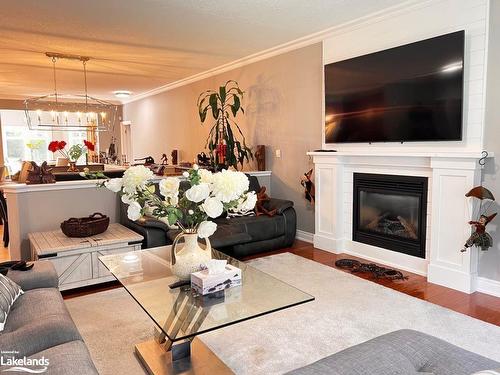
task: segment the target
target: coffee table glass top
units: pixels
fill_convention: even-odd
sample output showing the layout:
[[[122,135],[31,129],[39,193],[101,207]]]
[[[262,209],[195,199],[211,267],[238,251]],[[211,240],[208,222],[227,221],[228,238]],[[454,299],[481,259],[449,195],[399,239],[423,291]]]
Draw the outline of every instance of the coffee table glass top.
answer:
[[[228,263],[241,269],[242,273],[242,285],[204,296],[198,295],[187,286],[170,290],[169,285],[177,281],[177,277],[172,274],[170,266],[170,245],[151,249],[101,256],[100,260],[118,280],[167,337],[172,341],[181,340],[219,328],[286,308],[314,300],[314,297],[246,264],[213,249],[212,259],[227,259]]]

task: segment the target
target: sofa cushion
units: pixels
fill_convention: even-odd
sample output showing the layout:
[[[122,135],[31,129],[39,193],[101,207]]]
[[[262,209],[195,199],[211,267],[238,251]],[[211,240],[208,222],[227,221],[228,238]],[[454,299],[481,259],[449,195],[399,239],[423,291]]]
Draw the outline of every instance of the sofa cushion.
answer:
[[[247,233],[250,237],[250,242],[261,241],[279,237],[285,234],[285,218],[281,215],[270,217],[266,215],[261,215],[259,216],[254,216],[218,219],[215,222],[222,227],[225,226],[231,226],[240,230],[240,232]]]
[[[13,305],[19,296],[23,294],[23,290],[14,282],[7,277],[0,273],[0,332],[3,331],[8,315]]]
[[[30,290],[21,295],[13,306],[6,322],[4,331],[0,335],[0,348],[11,351],[17,351],[16,356],[28,356],[56,345],[75,340],[81,340],[81,337],[67,310],[61,295],[57,289],[52,288]]]
[[[497,368],[500,364],[494,361],[463,349],[435,337],[414,330],[399,330],[373,339],[358,345],[349,348],[289,373],[296,375],[320,375],[324,374],[335,375],[418,375],[426,374],[443,375],[469,375],[481,370]]]
[[[13,331],[34,321],[39,320],[43,320],[48,317],[53,315],[70,317],[59,290],[52,288],[40,288],[26,291],[16,302],[12,308],[12,309],[6,324],[5,331],[8,332]]]
[[[213,235],[209,237],[212,247],[217,249],[235,245],[237,244],[244,243],[251,241],[251,236],[246,233],[241,231],[240,227],[235,227],[228,225],[219,225],[219,222],[216,220],[218,224],[217,230]],[[173,242],[178,234],[182,231],[179,230],[170,230],[167,235],[169,239]]]
[[[48,348],[28,357],[30,359],[36,359],[41,360],[43,358],[47,360],[47,370],[43,374],[58,375],[76,374],[81,375],[99,375],[92,361],[89,353],[84,343],[79,340],[75,340]],[[13,366],[8,366],[8,365],[6,366],[0,366],[0,372],[5,371],[8,373],[7,369]],[[44,366],[25,366],[33,370],[42,369]]]
[[[53,264],[49,261],[37,261],[31,270],[25,271],[18,271],[10,269],[7,274],[8,277],[19,285],[24,291],[37,288],[58,288],[58,276]]]

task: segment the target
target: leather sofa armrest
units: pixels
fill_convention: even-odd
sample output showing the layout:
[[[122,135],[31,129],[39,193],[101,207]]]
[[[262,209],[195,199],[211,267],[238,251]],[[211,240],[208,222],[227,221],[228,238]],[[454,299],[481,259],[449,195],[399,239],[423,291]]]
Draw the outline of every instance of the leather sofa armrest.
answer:
[[[266,202],[264,206],[266,209],[270,210],[275,209],[277,210],[277,214],[283,214],[284,211],[289,208],[293,207],[294,205],[293,201],[274,198],[271,198],[270,201]]]
[[[24,271],[8,270],[7,276],[16,283],[24,290],[28,290],[40,288],[58,288],[59,281],[57,273],[52,263],[48,261],[35,261],[32,270]]]
[[[168,232],[170,228],[164,222],[152,217],[145,216],[140,219],[134,222],[136,224],[140,226],[151,228],[155,228],[162,229],[166,232]]]

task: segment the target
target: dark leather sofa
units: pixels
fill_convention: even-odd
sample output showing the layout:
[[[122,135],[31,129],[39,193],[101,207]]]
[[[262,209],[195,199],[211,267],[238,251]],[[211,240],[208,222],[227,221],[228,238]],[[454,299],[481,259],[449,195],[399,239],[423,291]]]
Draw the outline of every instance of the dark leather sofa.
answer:
[[[229,255],[239,258],[263,252],[291,246],[294,241],[296,233],[296,215],[292,201],[272,198],[266,208],[277,208],[277,214],[272,217],[264,215],[229,218],[221,217],[214,220],[218,226],[217,230],[210,238],[212,246]],[[163,222],[150,218],[140,220],[135,222],[128,219],[126,213],[128,206],[122,203],[121,210],[121,223],[140,234],[144,237],[143,248],[149,248],[171,244],[179,231],[169,229]],[[250,190],[258,192],[260,188],[257,178],[253,176],[248,176],[250,181]]]

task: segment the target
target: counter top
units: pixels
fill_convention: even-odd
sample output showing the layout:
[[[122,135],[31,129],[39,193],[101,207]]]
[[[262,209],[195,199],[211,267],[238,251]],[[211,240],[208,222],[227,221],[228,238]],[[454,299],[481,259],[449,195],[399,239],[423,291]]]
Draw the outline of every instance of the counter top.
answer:
[[[5,193],[17,194],[22,193],[44,191],[50,191],[65,190],[97,188],[97,184],[106,180],[89,179],[89,180],[60,181],[50,184],[32,184],[28,185],[24,183],[9,182],[5,182],[0,185],[0,189]],[[263,176],[271,176],[272,172],[270,171],[245,171],[243,172],[256,177]],[[168,176],[155,176],[152,181],[159,181]]]

